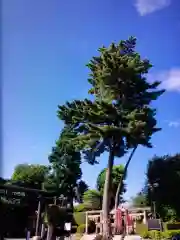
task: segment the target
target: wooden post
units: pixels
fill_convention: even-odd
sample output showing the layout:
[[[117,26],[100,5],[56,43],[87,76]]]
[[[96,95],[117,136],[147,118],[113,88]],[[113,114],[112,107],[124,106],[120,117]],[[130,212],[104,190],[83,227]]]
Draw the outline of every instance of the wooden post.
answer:
[[[45,228],[44,224],[42,224],[41,231],[41,238],[44,236]]]
[[[103,224],[102,211],[100,211],[100,234],[102,234],[103,230]]]
[[[143,223],[146,224],[147,222],[146,210],[144,210],[144,214]]]
[[[128,219],[128,213],[129,215],[127,208],[125,212],[124,212],[125,226],[125,234],[129,235],[127,234],[129,234],[129,230]]]
[[[86,228],[85,233],[88,234],[88,212],[86,212]]]
[[[27,231],[27,233],[26,240],[30,240],[30,231]]]
[[[50,240],[51,238],[52,233],[51,228],[52,227],[48,226],[47,235],[47,240]]]
[[[35,235],[38,236],[39,230],[40,214],[41,214],[41,202],[39,199],[38,206],[37,216],[36,225],[36,230]]]

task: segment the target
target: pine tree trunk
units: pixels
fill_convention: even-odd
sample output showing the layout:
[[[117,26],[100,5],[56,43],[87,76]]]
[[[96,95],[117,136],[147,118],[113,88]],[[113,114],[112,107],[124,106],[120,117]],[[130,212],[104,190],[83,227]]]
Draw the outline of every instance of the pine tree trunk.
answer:
[[[125,175],[126,177],[128,167],[135,152],[137,148],[137,146],[135,146],[129,157],[129,158],[125,166],[123,175],[122,176],[118,185],[117,192],[116,190],[115,205],[115,211],[118,207],[119,203],[119,196],[122,190],[123,182]]]
[[[70,193],[68,197],[68,201],[66,205],[69,203],[70,205],[70,207],[73,211],[74,204],[73,203],[74,197],[73,199],[74,193],[74,189],[72,186],[70,189]]]
[[[38,205],[37,217],[36,222],[36,230],[35,235],[38,236],[39,234],[39,228],[40,222],[41,218],[40,220],[41,216],[41,200],[39,200]]]
[[[111,237],[110,219],[109,218],[109,209],[110,197],[109,193],[111,189],[112,181],[112,169],[114,161],[114,152],[112,147],[109,154],[108,164],[106,172],[105,185],[104,184],[103,202],[102,206],[103,214],[103,237],[106,239],[110,239]]]
[[[49,224],[48,228],[47,239],[48,240],[55,240],[56,239],[55,232],[55,226],[53,224]]]

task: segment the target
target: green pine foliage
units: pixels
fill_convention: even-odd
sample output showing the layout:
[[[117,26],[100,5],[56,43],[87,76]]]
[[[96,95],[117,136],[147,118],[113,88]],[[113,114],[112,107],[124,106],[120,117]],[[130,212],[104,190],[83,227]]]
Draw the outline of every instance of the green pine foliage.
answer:
[[[87,81],[91,84],[91,88],[88,92],[94,96],[94,101],[86,99],[82,101],[76,100],[72,102],[68,102],[64,105],[58,107],[58,117],[67,125],[71,126],[73,130],[77,132],[77,136],[69,139],[69,144],[76,146],[77,149],[82,150],[89,163],[96,163],[96,157],[100,156],[105,151],[113,150],[114,156],[121,157],[131,148],[140,144],[148,147],[152,147],[150,141],[152,134],[160,130],[156,125],[156,110],[150,107],[151,101],[157,99],[165,90],[156,90],[160,83],[156,81],[152,83],[148,83],[146,74],[152,66],[148,59],[142,59],[139,53],[135,52],[136,39],[132,37],[117,44],[113,43],[108,47],[103,47],[99,49],[99,56],[92,58],[88,65],[90,72],[90,77]]]

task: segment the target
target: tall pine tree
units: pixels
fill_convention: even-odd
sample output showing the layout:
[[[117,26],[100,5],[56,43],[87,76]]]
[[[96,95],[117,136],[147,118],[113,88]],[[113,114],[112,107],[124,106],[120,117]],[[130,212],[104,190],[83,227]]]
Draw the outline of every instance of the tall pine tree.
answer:
[[[77,136],[68,140],[70,144],[74,145],[78,149],[82,150],[86,159],[92,164],[97,163],[97,157],[106,151],[109,153],[103,199],[103,237],[110,238],[109,207],[109,197],[108,193],[110,192],[112,177],[112,169],[115,157],[122,157],[130,149],[142,145],[148,147],[152,147],[150,142],[152,134],[160,130],[156,125],[156,110],[150,106],[151,101],[156,99],[165,91],[156,89],[161,82],[147,83],[146,75],[152,66],[148,60],[141,59],[140,54],[135,51],[136,39],[132,37],[125,41],[121,41],[117,44],[113,43],[108,47],[103,47],[99,49],[99,56],[93,58],[87,66],[90,70],[90,78],[88,80],[92,87],[88,92],[94,96],[94,101],[89,100],[68,102],[64,106],[59,106],[58,113],[59,118],[64,121],[64,123],[73,127],[73,130],[77,132]]]

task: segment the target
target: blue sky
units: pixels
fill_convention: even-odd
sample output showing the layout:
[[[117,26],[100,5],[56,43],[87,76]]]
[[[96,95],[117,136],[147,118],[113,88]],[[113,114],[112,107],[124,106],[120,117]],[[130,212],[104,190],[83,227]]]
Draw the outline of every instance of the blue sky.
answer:
[[[155,104],[158,110],[157,118],[159,126],[164,129],[153,137],[152,141],[154,145],[154,149],[139,148],[129,168],[127,181],[128,189],[126,196],[128,198],[140,190],[143,185],[147,161],[155,154],[160,155],[177,153],[179,149],[180,135],[180,111],[178,106],[180,102],[180,59],[179,55],[180,49],[179,41],[180,33],[180,5],[179,0],[128,0],[124,1],[110,0],[87,0],[81,1],[37,0],[3,0],[2,14],[3,78],[3,149],[4,177],[10,177],[16,164],[21,163],[31,163],[48,164],[48,155],[58,136],[63,125],[56,116],[57,105],[62,104],[67,100],[87,98],[88,83],[87,85],[88,70],[85,66],[92,56],[97,54],[97,48],[103,44],[108,45],[113,41],[117,42],[122,39],[126,39],[131,35],[138,37],[137,48],[144,57],[148,57],[152,62],[154,67],[150,74],[150,78],[162,81],[167,91]],[[101,169],[107,166],[107,157],[105,153],[100,160],[100,164],[92,167],[86,163],[82,164],[83,171],[83,179],[87,181],[91,187],[94,187],[96,178]],[[122,159],[116,159],[115,164],[125,163],[127,156]]]

